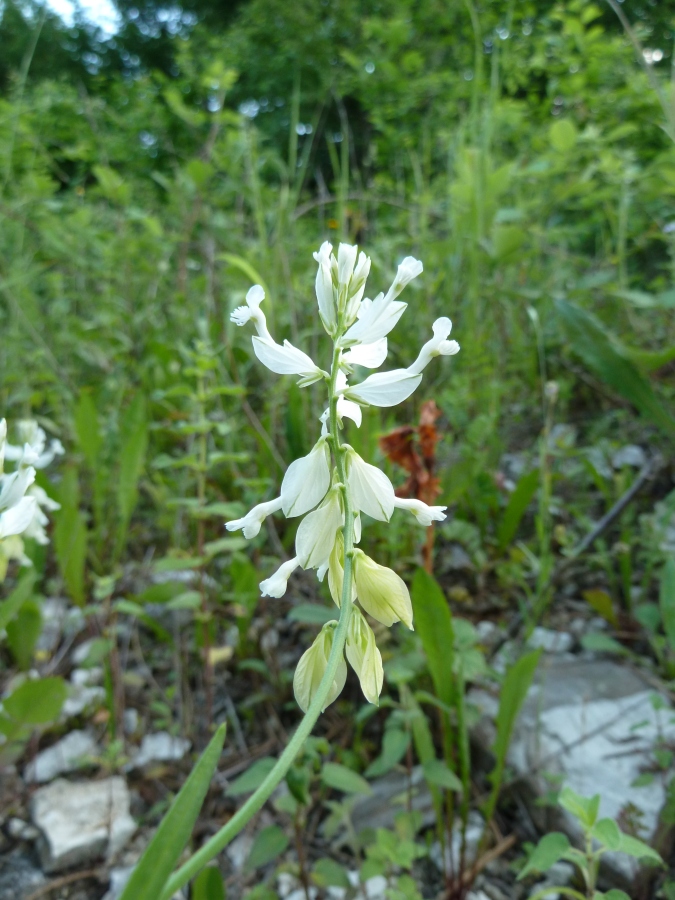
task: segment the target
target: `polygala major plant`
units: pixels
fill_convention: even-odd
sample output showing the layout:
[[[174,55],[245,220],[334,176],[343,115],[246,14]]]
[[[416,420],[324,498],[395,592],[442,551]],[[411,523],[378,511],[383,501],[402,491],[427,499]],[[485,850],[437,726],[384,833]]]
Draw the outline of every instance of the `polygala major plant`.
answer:
[[[389,627],[399,620],[412,629],[412,605],[406,584],[395,572],[375,562],[356,546],[361,538],[361,512],[380,521],[389,521],[396,507],[412,513],[421,526],[445,519],[444,506],[429,506],[421,500],[399,500],[386,474],[363,460],[341,437],[345,417],[361,425],[363,406],[393,407],[407,399],[420,384],[424,368],[435,356],[452,356],[460,350],[457,342],[448,339],[453,323],[443,316],[432,325],[433,334],[408,368],[373,374],[357,385],[348,384],[356,365],[376,370],[387,358],[387,337],[408,306],[397,299],[408,283],[423,272],[422,263],[410,256],[404,259],[388,292],[373,299],[363,298],[371,260],[355,246],[340,244],[336,258],[327,242],[314,255],[318,265],[316,292],[321,321],[333,344],[331,372],[325,372],[306,354],[287,341],[279,345],[270,335],[261,305],[265,295],[259,284],[248,290],[246,305],[234,310],[231,321],[242,327],[251,321],[257,333],[251,338],[256,357],[276,374],[300,376],[300,387],[324,380],[328,388],[328,407],[320,418],[321,432],[310,454],[290,464],[276,499],[256,505],[245,517],[226,523],[229,531],[241,529],[248,539],[258,534],[265,517],[280,511],[288,517],[305,516],[298,529],[294,556],[260,584],[263,596],[282,597],[295,568],[316,569],[320,581],[327,576],[330,592],[340,611],[339,619],[328,622],[297,665],[294,681],[295,698],[305,715],[282,755],[263,783],[227,824],[181,867],[167,883],[162,897],[169,897],[226,846],[267,799],[288,770],[320,714],[340,694],[347,676],[345,656],[359,677],[363,693],[369,702],[377,704],[383,683],[382,661],[373,632],[356,602],[366,613]]]

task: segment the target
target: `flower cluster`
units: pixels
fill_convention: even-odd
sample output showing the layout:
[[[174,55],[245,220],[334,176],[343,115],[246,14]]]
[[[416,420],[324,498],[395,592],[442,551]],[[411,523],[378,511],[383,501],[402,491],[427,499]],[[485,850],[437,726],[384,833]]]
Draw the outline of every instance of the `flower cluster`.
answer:
[[[49,521],[43,510],[54,510],[59,508],[59,504],[49,498],[44,489],[35,484],[36,470],[48,466],[57,455],[63,454],[63,448],[59,440],[53,440],[48,448],[44,430],[33,420],[22,420],[16,425],[20,441],[18,445],[7,444],[7,423],[3,418],[0,422],[0,580],[4,579],[10,560],[15,559],[27,565],[30,561],[24,556],[23,538],[31,538],[42,544],[48,543],[45,527]],[[16,463],[16,469],[9,474],[4,472],[4,460]]]
[[[363,298],[371,260],[355,246],[340,244],[336,258],[327,242],[313,255],[318,265],[315,287],[321,321],[333,344],[333,361],[330,374],[322,369],[307,355],[287,341],[280,345],[270,335],[261,305],[265,295],[259,284],[249,289],[245,305],[235,310],[230,319],[240,327],[251,321],[257,333],[251,340],[256,357],[274,373],[300,376],[300,387],[325,379],[329,389],[329,406],[321,417],[322,431],[311,452],[288,466],[278,498],[255,506],[245,517],[226,523],[229,531],[241,529],[246,539],[257,535],[266,517],[281,510],[286,517],[304,517],[297,531],[294,556],[260,584],[263,596],[282,597],[295,568],[316,569],[320,581],[327,577],[332,597],[338,608],[347,596],[374,619],[389,627],[399,620],[412,629],[412,607],[407,587],[395,572],[376,563],[357,547],[361,536],[361,512],[373,519],[388,522],[396,508],[409,511],[423,527],[445,518],[444,507],[396,498],[391,482],[381,470],[363,460],[339,435],[346,417],[360,427],[363,406],[391,407],[405,401],[421,383],[423,370],[434,357],[455,355],[460,349],[456,341],[448,339],[453,324],[445,316],[432,323],[433,337],[424,344],[414,362],[406,368],[372,374],[357,384],[348,384],[356,366],[377,370],[387,357],[387,338],[408,305],[397,299],[408,283],[423,271],[422,263],[410,256],[404,259],[388,292],[371,299]],[[365,698],[377,704],[383,681],[382,659],[372,630],[359,608],[354,605],[349,621],[345,650],[347,659],[359,677]],[[306,712],[326,670],[337,622],[327,622],[311,648],[304,653],[295,672],[294,689],[299,706]],[[325,705],[339,696],[346,678],[346,665],[342,657]],[[344,586],[345,558],[350,558],[350,585]]]

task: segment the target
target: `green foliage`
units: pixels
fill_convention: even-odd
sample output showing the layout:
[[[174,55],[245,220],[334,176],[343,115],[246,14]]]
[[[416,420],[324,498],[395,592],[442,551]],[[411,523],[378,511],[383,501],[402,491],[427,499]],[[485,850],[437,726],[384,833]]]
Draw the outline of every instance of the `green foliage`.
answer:
[[[352,770],[340,764],[327,762],[322,766],[321,775],[322,780],[327,786],[346,793],[368,794],[372,793],[372,789],[365,779]]]
[[[217,731],[177,795],[149,845],[133,871],[120,899],[125,900],[143,895],[159,897],[188,841],[200,811],[222,751],[226,730],[224,724]],[[212,876],[208,876],[209,882],[203,882],[201,895],[208,900],[218,900],[217,888],[212,885]],[[221,897],[225,897],[221,882]]]
[[[289,838],[280,826],[274,825],[265,828],[257,833],[245,864],[245,870],[250,871],[268,864],[285,851],[289,844]]]
[[[210,866],[203,870],[194,880],[192,887],[192,900],[225,900],[225,888],[222,876],[219,870],[216,867]]]

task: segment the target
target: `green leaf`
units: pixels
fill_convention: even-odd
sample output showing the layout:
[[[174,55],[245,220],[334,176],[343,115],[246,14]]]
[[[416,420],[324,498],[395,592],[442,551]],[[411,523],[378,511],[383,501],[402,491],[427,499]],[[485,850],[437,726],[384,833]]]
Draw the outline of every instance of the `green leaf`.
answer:
[[[32,665],[34,649],[42,629],[42,617],[39,604],[34,600],[28,600],[22,605],[16,617],[7,625],[7,642],[10,650],[19,668],[24,672]]]
[[[210,558],[222,553],[233,553],[242,550],[247,546],[247,542],[243,537],[225,537],[209,542],[204,545],[204,552],[206,557]]]
[[[223,879],[219,869],[214,866],[209,866],[201,871],[194,880],[192,884],[191,895],[191,900],[225,900],[225,889]]]
[[[582,647],[586,650],[597,652],[606,652],[626,656],[630,655],[630,651],[616,640],[610,636],[601,632],[591,632],[581,636],[581,641]]]
[[[372,789],[368,782],[362,776],[345,766],[337,763],[328,762],[323,765],[321,772],[321,779],[328,786],[346,793],[368,794],[372,793]]]
[[[675,652],[675,559],[669,557],[664,566],[661,577],[659,600],[661,615],[665,634],[671,651]]]
[[[261,830],[256,836],[248,858],[244,867],[245,871],[251,871],[269,863],[286,850],[289,844],[289,840],[281,827],[274,825]]]
[[[598,896],[604,897],[604,900],[630,900],[630,897],[626,893],[621,890],[617,889],[611,889],[611,890]]]
[[[67,696],[68,690],[66,685],[62,678],[56,677],[50,677],[42,679],[26,681],[15,690],[10,696],[3,700],[3,705],[5,713],[17,722],[27,725],[41,725],[49,723],[57,719]]]
[[[137,900],[141,897],[160,897],[190,837],[221,755],[225,737],[225,725],[221,725],[197,763],[167,812],[153,838],[135,868],[119,900]]]
[[[518,876],[519,881],[532,872],[544,873],[556,863],[561,860],[570,847],[570,842],[565,834],[558,832],[551,832],[541,839],[533,851],[527,863]]]
[[[497,531],[498,545],[500,552],[504,551],[514,538],[518,527],[537,489],[540,479],[539,469],[535,469],[521,476],[509,500]]]
[[[454,638],[451,614],[448,603],[440,587],[432,575],[420,568],[415,574],[412,585],[411,595],[416,631],[420,636],[437,696],[444,703],[453,706],[454,694],[452,675]]]
[[[348,889],[350,888],[350,883],[345,868],[334,860],[329,858],[323,858],[316,861],[312,869],[312,879],[318,887],[338,887]]]
[[[185,591],[170,600],[166,606],[168,610],[191,609],[198,609],[201,604],[201,596],[199,592],[194,590],[192,591]]]
[[[87,551],[88,532],[84,516],[78,507],[79,497],[79,485],[77,472],[71,465],[64,472],[60,487],[59,496],[62,508],[54,514],[54,545],[59,568],[69,594],[80,607],[86,603],[85,580],[85,567]]]
[[[148,438],[148,429],[145,398],[141,391],[137,392],[129,406],[124,413],[121,425],[121,437],[120,466],[117,484],[117,502],[120,520],[117,537],[117,546],[118,552],[122,549],[130,519],[137,502],[138,492],[138,482],[144,467]]]
[[[89,391],[84,388],[80,393],[74,413],[74,425],[78,444],[91,471],[96,471],[99,460],[99,455],[102,444],[102,439],[99,428],[98,415],[95,403]]]
[[[589,589],[582,592],[584,599],[588,602],[592,609],[613,626],[617,626],[617,618],[610,595],[605,591],[601,589]]]
[[[250,793],[257,789],[270,772],[276,763],[275,759],[269,757],[265,757],[255,762],[240,776],[231,784],[226,792],[228,796],[239,796],[243,794]]]
[[[560,119],[551,124],[549,131],[549,137],[552,148],[561,153],[565,153],[572,149],[575,145],[577,140],[577,130],[575,124],[569,119]]]
[[[590,798],[586,798],[576,793],[570,788],[566,786],[562,790],[558,798],[559,805],[576,817],[582,825],[587,828],[592,828],[596,821],[599,809],[600,799],[600,795],[595,795]]]
[[[461,781],[455,773],[441,760],[435,759],[429,761],[423,765],[423,769],[426,780],[442,788],[455,792],[463,792],[463,787]]]
[[[659,853],[647,844],[640,840],[622,832],[620,836],[618,851],[638,859],[645,859],[660,865],[664,865],[663,861]]]
[[[410,743],[410,733],[396,728],[388,728],[385,732],[383,740],[381,753],[366,770],[366,775],[372,777],[383,775],[400,762],[407,750]]]
[[[675,420],[659,401],[648,382],[632,362],[619,353],[607,335],[607,328],[595,316],[564,300],[555,300],[555,307],[567,332],[573,350],[596,375],[625,399],[635,406],[640,414],[651,420],[670,437],[675,436]]]
[[[305,408],[305,395],[297,384],[293,383],[288,390],[285,417],[285,432],[290,458],[297,459],[306,455],[309,450],[307,443],[307,412]]]
[[[617,824],[613,819],[603,818],[596,822],[592,830],[592,836],[605,846],[609,850],[616,850],[620,847],[621,833]]]
[[[336,617],[336,607],[331,608],[327,606],[313,603],[301,603],[291,609],[286,617],[290,620],[306,624],[311,624],[322,625]]]
[[[6,599],[0,603],[0,631],[6,629],[8,625],[31,595],[36,578],[35,570],[31,569],[24,575],[13,590]]]

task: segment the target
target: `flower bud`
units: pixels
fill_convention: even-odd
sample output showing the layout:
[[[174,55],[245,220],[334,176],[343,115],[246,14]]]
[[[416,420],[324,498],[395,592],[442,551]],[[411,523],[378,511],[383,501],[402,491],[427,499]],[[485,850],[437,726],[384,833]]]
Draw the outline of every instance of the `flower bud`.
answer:
[[[354,576],[358,599],[367,613],[388,627],[400,620],[409,628],[413,629],[413,617],[411,600],[407,587],[401,578],[389,568],[381,566],[360,550],[354,550]]]
[[[383,683],[383,668],[381,654],[376,644],[375,635],[358,608],[354,608],[350,620],[346,648],[347,659],[359,678],[362,690],[367,700],[374,705],[379,705],[379,698]]]
[[[315,260],[319,263],[315,284],[315,288],[320,315],[325,328],[329,335],[334,336],[337,323],[337,317],[336,300],[331,269],[331,257],[332,245],[325,241],[318,252],[313,254]]]
[[[295,698],[301,709],[306,713],[319,686],[327,667],[337,621],[331,621],[324,626],[312,645],[302,656],[296,668],[293,685]],[[322,711],[336,699],[344,688],[347,672],[346,664],[343,657],[339,663],[332,685],[323,707]]]

